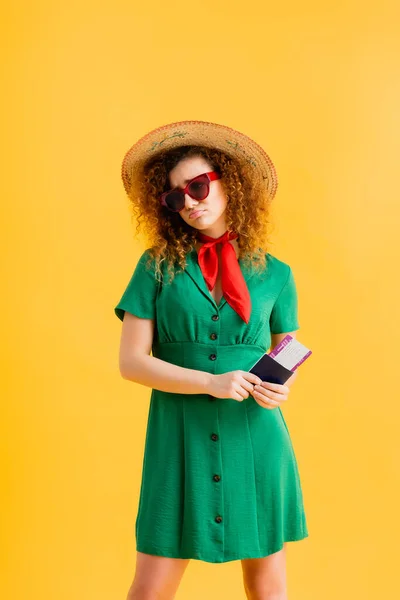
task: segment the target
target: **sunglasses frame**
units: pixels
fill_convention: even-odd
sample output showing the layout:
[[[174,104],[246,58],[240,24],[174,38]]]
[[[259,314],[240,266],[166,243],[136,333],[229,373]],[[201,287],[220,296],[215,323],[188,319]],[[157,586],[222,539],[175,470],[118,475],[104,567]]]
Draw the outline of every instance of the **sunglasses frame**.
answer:
[[[200,174],[191,179],[184,188],[177,187],[167,191],[161,194],[160,199],[161,204],[166,207],[169,211],[174,212],[179,212],[183,210],[185,206],[185,194],[187,194],[192,198],[199,201],[205,200],[209,194],[210,190],[210,185],[211,181],[218,180],[223,176],[219,172],[215,171],[211,171],[204,173]],[[192,195],[189,191],[190,184],[200,178],[204,178],[206,176],[207,178],[207,188],[208,188],[206,196],[201,200]],[[173,192],[180,192],[183,200],[182,208],[178,209],[173,209],[168,206],[166,202],[166,197]]]

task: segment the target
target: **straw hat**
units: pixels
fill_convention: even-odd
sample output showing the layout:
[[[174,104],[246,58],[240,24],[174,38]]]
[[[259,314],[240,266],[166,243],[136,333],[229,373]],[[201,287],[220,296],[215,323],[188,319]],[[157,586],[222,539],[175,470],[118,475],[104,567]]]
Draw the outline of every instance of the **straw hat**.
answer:
[[[165,151],[184,145],[201,145],[211,148],[216,148],[231,156],[246,160],[255,170],[255,175],[259,175],[264,182],[268,196],[272,200],[275,195],[278,183],[275,168],[270,158],[258,144],[246,135],[227,126],[210,122],[188,120],[167,124],[151,131],[134,144],[125,155],[122,164],[121,174],[125,190],[128,194],[140,178],[143,166],[148,160]]]

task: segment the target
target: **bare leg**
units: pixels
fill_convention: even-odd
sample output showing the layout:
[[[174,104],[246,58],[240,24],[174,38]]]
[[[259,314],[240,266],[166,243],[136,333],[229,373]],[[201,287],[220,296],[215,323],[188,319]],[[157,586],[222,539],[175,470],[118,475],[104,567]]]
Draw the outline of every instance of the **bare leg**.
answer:
[[[244,587],[246,594],[248,600],[287,600],[286,569],[286,548],[284,543],[283,549],[265,557],[256,559],[241,559]]]
[[[137,552],[136,569],[134,579],[129,590],[128,595],[126,600],[173,600],[185,570],[189,563],[190,559],[181,559],[158,556]]]

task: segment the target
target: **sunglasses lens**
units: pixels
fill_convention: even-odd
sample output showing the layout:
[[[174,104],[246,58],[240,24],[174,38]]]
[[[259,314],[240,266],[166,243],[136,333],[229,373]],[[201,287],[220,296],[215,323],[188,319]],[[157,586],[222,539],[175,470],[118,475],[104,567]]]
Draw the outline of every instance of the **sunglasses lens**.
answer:
[[[169,209],[170,209],[174,211],[180,211],[184,206],[184,196],[181,192],[177,191],[172,191],[166,195],[165,198],[166,203]]]
[[[209,189],[208,184],[208,179],[199,179],[190,183],[189,188],[190,195],[195,199],[202,200],[206,198],[208,194]]]

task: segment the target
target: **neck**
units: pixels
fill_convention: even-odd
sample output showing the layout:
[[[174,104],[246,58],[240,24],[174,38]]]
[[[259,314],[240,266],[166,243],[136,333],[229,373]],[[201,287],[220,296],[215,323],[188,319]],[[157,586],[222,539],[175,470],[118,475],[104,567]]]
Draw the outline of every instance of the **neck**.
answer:
[[[219,238],[225,233],[227,229],[225,217],[225,213],[223,213],[215,222],[208,227],[203,230],[198,230],[202,233],[210,237],[215,238]]]
[[[237,258],[239,257],[240,253],[239,246],[237,240],[237,238],[229,240],[229,243],[234,247],[236,254]],[[198,253],[203,244],[203,241],[199,240],[198,239],[195,243],[195,251]],[[217,244],[213,247],[215,247],[218,255],[220,255],[222,250],[222,246],[219,244]],[[209,237],[214,237],[216,239],[221,236],[226,232],[222,232],[220,235],[216,236],[211,236]],[[199,233],[204,233],[203,231]],[[207,235],[209,234],[204,234]]]

